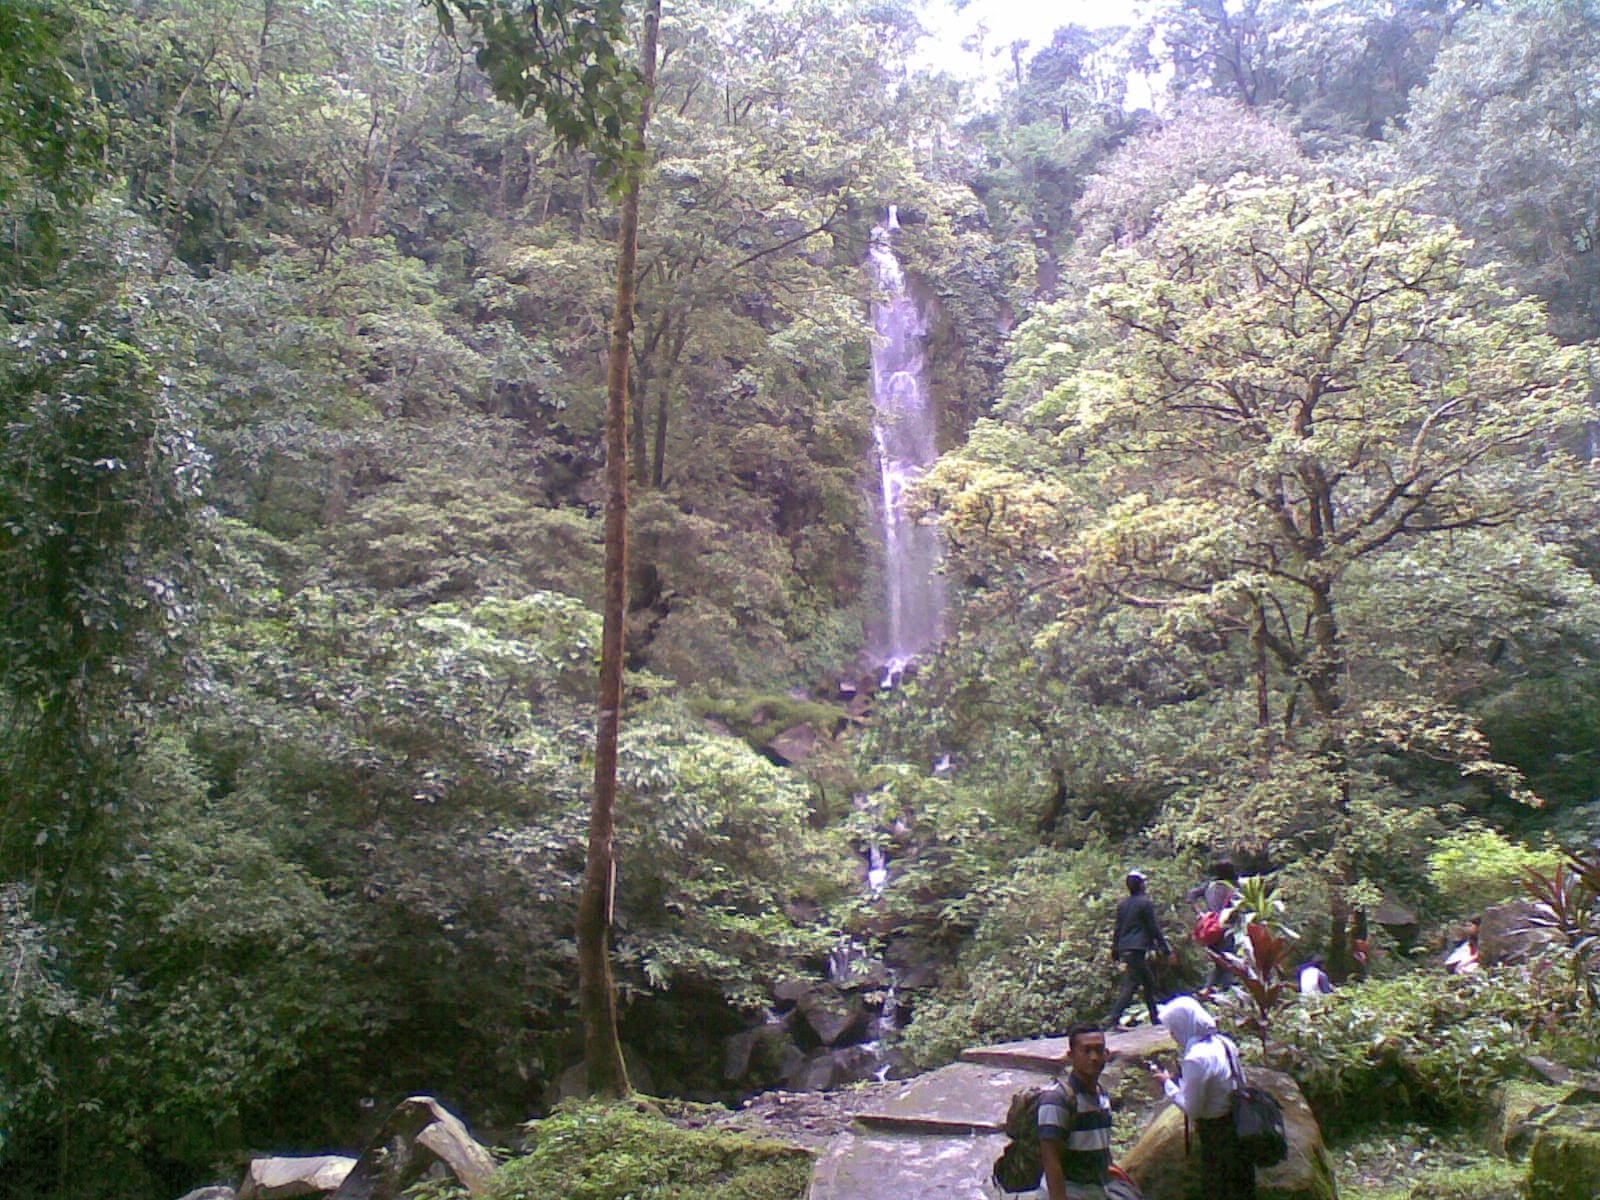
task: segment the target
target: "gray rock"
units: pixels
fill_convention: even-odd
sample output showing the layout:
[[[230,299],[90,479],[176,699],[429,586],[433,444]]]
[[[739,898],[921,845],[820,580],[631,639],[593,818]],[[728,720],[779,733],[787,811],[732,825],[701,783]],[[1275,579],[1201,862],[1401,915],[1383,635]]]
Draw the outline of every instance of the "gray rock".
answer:
[[[998,1067],[960,1061],[916,1078],[899,1094],[874,1102],[855,1115],[859,1123],[873,1129],[902,1133],[917,1132],[951,1135],[996,1133],[1001,1130],[1012,1093],[1028,1086],[1040,1084],[1051,1075],[1024,1067]]]
[[[859,1040],[865,1034],[871,1013],[858,997],[846,994],[836,987],[824,984],[814,984],[798,999],[798,1009],[805,1023],[814,1033],[823,1046],[833,1047]]]
[[[806,724],[800,724],[785,729],[766,744],[765,750],[782,765],[791,765],[803,762],[813,756],[821,739],[816,727]]]
[[[1557,1085],[1565,1084],[1573,1079],[1573,1071],[1565,1065],[1538,1055],[1529,1055],[1526,1059],[1527,1064],[1548,1082]]]
[[[196,1189],[186,1194],[178,1200],[237,1200],[237,1193],[232,1187],[221,1185],[214,1185]]]
[[[1532,901],[1518,900],[1486,909],[1482,915],[1479,939],[1479,959],[1484,966],[1524,962],[1546,947],[1561,942],[1561,934],[1552,925],[1552,915],[1547,907]]]
[[[1492,1149],[1509,1159],[1518,1160],[1524,1158],[1539,1130],[1559,1108],[1566,1094],[1565,1089],[1521,1081],[1513,1081],[1501,1089],[1496,1120],[1490,1136]]]
[[[793,1089],[803,1091],[827,1091],[872,1078],[880,1064],[875,1051],[864,1046],[857,1045],[819,1051],[805,1060],[797,1074],[791,1077],[790,1084]]]
[[[760,1082],[771,1082],[767,1077],[773,1073],[773,1068],[784,1061],[785,1051],[793,1045],[788,1017],[778,1021],[768,1022],[725,1038],[723,1044],[723,1077],[730,1081],[754,1079]]]
[[[331,1200],[397,1200],[403,1191],[441,1164],[474,1196],[483,1194],[495,1166],[489,1152],[472,1138],[461,1121],[430,1096],[413,1096],[399,1103],[336,1190]]]
[[[356,1160],[345,1156],[325,1155],[306,1157],[281,1156],[254,1159],[250,1164],[237,1195],[238,1200],[286,1200],[293,1197],[321,1195],[336,1192],[356,1164]]]
[[[993,1164],[1007,1141],[1002,1134],[926,1136],[878,1131],[867,1133],[850,1133],[835,1137],[813,1172],[809,1200],[887,1200],[901,1198],[920,1200],[974,1200],[987,1194],[983,1189]]]
[[[788,978],[778,981],[773,988],[773,996],[782,1004],[796,1005],[811,989],[815,985],[815,981],[802,978]]]
[[[893,1196],[924,1200],[972,1200],[993,1194],[986,1188],[992,1165],[1006,1141],[1001,1129],[1012,1094],[1057,1072],[1066,1064],[1066,1039],[1049,1038],[966,1051],[961,1061],[921,1076],[901,1086],[877,1092],[854,1112],[856,1131],[835,1136],[814,1171],[809,1200],[884,1200]],[[1170,1054],[1174,1047],[1165,1030],[1158,1027],[1107,1034],[1112,1058],[1102,1078],[1114,1101],[1141,1112],[1154,1100],[1153,1086],[1144,1065],[1154,1053]]]
[[[547,1090],[545,1098],[547,1107],[552,1108],[562,1100],[581,1098],[589,1095],[587,1065],[581,1061],[565,1069],[554,1084]],[[653,1078],[647,1065],[629,1047],[623,1046],[623,1057],[632,1087],[647,1094],[655,1094]]]

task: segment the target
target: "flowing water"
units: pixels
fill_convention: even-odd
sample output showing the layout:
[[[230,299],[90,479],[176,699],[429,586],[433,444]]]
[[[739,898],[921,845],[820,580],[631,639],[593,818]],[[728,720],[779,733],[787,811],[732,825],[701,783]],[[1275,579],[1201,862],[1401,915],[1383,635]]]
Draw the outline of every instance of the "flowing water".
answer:
[[[874,430],[880,477],[887,624],[878,650],[885,667],[885,683],[892,685],[917,655],[935,645],[942,638],[945,601],[941,545],[935,526],[912,518],[907,507],[907,492],[937,456],[936,416],[927,385],[925,351],[928,328],[925,314],[911,292],[892,245],[892,233],[899,226],[892,208],[884,225],[874,229],[868,263],[879,294],[871,309],[877,337],[872,352],[872,388],[875,413]]]

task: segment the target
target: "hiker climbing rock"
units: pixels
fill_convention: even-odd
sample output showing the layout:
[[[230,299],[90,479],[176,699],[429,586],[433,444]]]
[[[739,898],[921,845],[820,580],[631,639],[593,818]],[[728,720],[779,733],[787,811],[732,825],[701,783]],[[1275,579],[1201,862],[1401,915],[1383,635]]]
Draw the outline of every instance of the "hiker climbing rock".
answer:
[[[1136,989],[1141,989],[1152,1025],[1158,1021],[1154,974],[1148,955],[1155,950],[1172,962],[1177,960],[1160,928],[1153,904],[1146,892],[1146,877],[1140,870],[1131,870],[1125,878],[1129,894],[1117,907],[1113,931],[1112,958],[1122,964],[1123,972],[1119,994],[1106,1022],[1107,1028],[1116,1028]]]

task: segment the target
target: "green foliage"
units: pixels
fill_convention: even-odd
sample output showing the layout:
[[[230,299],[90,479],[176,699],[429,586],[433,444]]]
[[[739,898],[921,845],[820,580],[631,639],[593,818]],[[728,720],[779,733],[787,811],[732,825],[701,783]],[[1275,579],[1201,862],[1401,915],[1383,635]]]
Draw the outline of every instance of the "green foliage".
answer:
[[[1036,1035],[1101,1010],[1116,980],[1083,950],[1103,943],[1131,845],[1160,902],[1194,880],[1173,859],[1226,844],[1269,856],[1307,945],[1328,942],[1331,901],[1424,896],[1427,849],[1446,904],[1499,890],[1516,854],[1443,831],[1532,784],[1580,831],[1597,773],[1592,491],[1550,447],[1579,444],[1588,365],[1540,338],[1543,315],[1467,262],[1498,252],[1577,329],[1590,220],[1585,71],[1593,14],[1569,3],[1473,16],[1384,169],[1437,166],[1429,193],[1311,184],[1305,158],[1378,133],[1457,19],[1454,6],[1268,5],[1232,23],[1187,0],[1157,12],[1182,88],[1241,97],[1192,105],[1134,145],[1116,34],[1063,29],[977,120],[963,85],[907,68],[916,14],[901,4],[685,0],[665,13],[634,344],[635,542],[617,948],[625,1001],[646,1053],[669,1025],[704,1046],[779,977],[811,970],[839,932],[924,946],[951,984],[920,1008],[905,1044],[929,1064],[980,1038]],[[355,1098],[455,1086],[492,1123],[520,1120],[570,1057],[573,903],[583,860],[598,566],[600,354],[615,258],[599,170],[640,166],[627,7],[595,2],[225,0],[0,3],[0,287],[8,325],[0,368],[0,804],[0,1154],[13,1187],[39,1195],[175,1194],[237,1146],[349,1141]],[[886,203],[900,204],[899,250],[926,301],[945,460],[919,494],[944,519],[958,613],[948,645],[801,780],[749,751],[792,722],[832,726],[837,710],[792,697],[856,663],[871,568],[859,472],[868,446],[865,244]],[[1525,1030],[1572,1009],[1592,933],[1583,874],[1540,869],[1568,942],[1525,986],[1448,1001],[1404,993],[1300,1038],[1327,1103],[1364,1111],[1397,1079],[1399,1109],[1464,1111]],[[604,1122],[585,1156],[619,1194],[649,1194],[648,1165],[676,1135],[648,1126],[613,1179]],[[851,874],[866,846],[889,855],[891,887],[868,897]],[[1419,193],[1458,214],[1479,246],[1412,212]],[[439,18],[480,48],[489,79],[468,75]],[[1394,487],[1409,505],[1398,525],[1361,525]],[[570,1194],[559,1151],[530,1192]],[[192,519],[208,455],[216,527]],[[1592,1057],[1578,1020],[1543,1041]],[[186,577],[203,564],[214,583],[197,605]],[[814,831],[823,784],[839,816]]]
[[[150,738],[124,778],[121,808],[105,818],[120,835],[95,863],[94,888],[105,903],[86,906],[74,922],[28,915],[28,892],[5,889],[8,965],[20,987],[8,993],[0,1056],[8,1100],[0,1125],[18,1158],[9,1167],[27,1178],[41,1149],[80,1135],[90,1147],[76,1156],[74,1187],[79,1195],[95,1197],[158,1188],[162,1171],[202,1171],[236,1144],[246,1123],[310,1134],[319,1124],[316,1115],[261,1120],[292,1080],[319,1072],[353,1040],[369,1016],[352,969],[349,910],[292,858],[293,828],[278,814],[234,797],[208,800],[190,755],[168,738]],[[48,1194],[47,1175],[37,1182],[37,1194]]]
[[[1274,930],[1263,920],[1252,919],[1262,914],[1263,910],[1252,905],[1267,902],[1259,893],[1246,903],[1252,904],[1243,929],[1250,954],[1214,952],[1236,976],[1248,1003],[1253,1009],[1240,1016],[1240,1025],[1254,1032],[1261,1040],[1264,1051],[1268,1049],[1268,1039],[1276,1018],[1286,1006],[1294,1003],[1298,995],[1298,982],[1291,968],[1291,960],[1296,940],[1292,934]]]
[[[1577,984],[1582,987],[1587,998],[1591,1017],[1600,1011],[1600,853],[1590,849],[1582,854],[1569,854],[1547,874],[1531,867],[1525,869],[1524,888],[1540,907],[1542,922],[1558,930],[1564,941],[1564,951]]]
[[[786,729],[796,725],[810,725],[825,735],[831,733],[833,725],[842,718],[842,710],[837,706],[781,693],[725,694],[693,698],[689,706],[697,713],[726,724],[758,748],[764,745]]]
[[[1005,870],[993,868],[980,893],[967,901],[966,918],[976,926],[970,941],[961,951],[956,981],[919,1007],[900,1044],[917,1062],[930,1068],[952,1060],[961,1050],[978,1043],[1042,1036],[1079,1020],[1100,1018],[1110,1004],[1118,977],[1110,959],[1110,936],[1116,903],[1127,894],[1122,884],[1126,866],[1113,848],[1098,842],[1072,854],[1042,850],[1012,861]],[[1182,877],[1146,867],[1153,874],[1148,890],[1157,898],[1182,895]],[[1161,920],[1176,944],[1185,925],[1171,910]]]
[[[1018,331],[1005,424],[979,429],[965,451],[947,456],[929,480],[951,535],[953,567],[972,582],[944,675],[933,677],[959,738],[983,715],[1041,730],[1037,756],[1057,778],[1057,827],[1097,787],[1123,802],[1102,808],[1155,828],[1179,846],[1261,849],[1277,861],[1314,860],[1333,887],[1368,879],[1414,883],[1421,850],[1451,806],[1497,794],[1532,799],[1464,710],[1468,672],[1522,671],[1469,625],[1436,643],[1389,643],[1396,591],[1417,558],[1435,551],[1515,612],[1515,588],[1498,582],[1508,561],[1492,550],[1467,558],[1464,530],[1488,543],[1516,509],[1539,545],[1535,578],[1570,581],[1544,594],[1583,593],[1560,495],[1584,504],[1579,463],[1546,454],[1551,430],[1576,418],[1585,365],[1543,333],[1543,313],[1467,262],[1468,243],[1448,227],[1415,213],[1413,192],[1238,178],[1171,202],[1146,238],[1102,254],[1083,297],[1043,309]],[[1538,602],[1514,618],[1531,649],[1540,640]],[[1079,783],[1075,767],[1099,754],[1098,782]]]
[[[1520,1074],[1525,1057],[1570,1019],[1578,999],[1569,979],[1560,972],[1542,971],[1523,979],[1518,973],[1490,971],[1465,977],[1418,971],[1401,977],[1348,985],[1314,1004],[1289,1005],[1274,1022],[1276,1063],[1293,1074],[1330,1132],[1404,1119],[1469,1121],[1489,1115],[1499,1080]]]
[[[1474,10],[1440,54],[1435,71],[1413,99],[1404,134],[1396,140],[1405,167],[1428,180],[1433,201],[1480,241],[1483,255],[1508,264],[1520,287],[1545,297],[1562,338],[1573,341],[1594,336],[1600,316],[1600,280],[1591,251],[1598,216],[1595,196],[1576,182],[1592,174],[1600,160],[1600,121],[1587,98],[1597,83],[1600,12],[1590,0],[1563,0]]]
[[[955,944],[973,931],[993,898],[993,888],[1011,868],[1014,854],[1025,852],[1026,841],[1010,835],[996,820],[987,794],[928,775],[926,769],[886,760],[856,778],[850,813],[837,829],[858,851],[872,845],[888,851],[897,883],[879,898],[857,897],[844,916],[847,926],[919,935],[945,945]]]
[[[49,1112],[72,1082],[59,1074],[65,1066],[60,1051],[67,1032],[88,1038],[104,1033],[109,1022],[105,1007],[76,992],[69,979],[69,961],[63,953],[64,930],[37,914],[35,892],[20,884],[0,885],[0,967],[9,983],[0,999],[0,1154],[6,1153],[18,1130]]]
[[[1159,64],[1171,67],[1169,90],[1179,96],[1202,94],[1222,96],[1254,109],[1280,112],[1299,132],[1303,142],[1323,155],[1386,134],[1388,123],[1405,114],[1412,92],[1427,76],[1442,43],[1470,4],[1442,3],[1375,4],[1367,0],[1314,4],[1299,0],[1220,6],[1189,0],[1171,0],[1158,6],[1141,30],[1146,71]]]
[[[98,181],[97,156],[103,150],[105,130],[74,67],[73,54],[82,31],[72,8],[55,0],[13,0],[0,9],[0,242],[8,251],[0,257],[0,287],[44,277],[64,250],[62,239],[78,209],[88,201]]]
[[[115,1013],[122,1043],[99,1081],[99,1096],[117,1138],[164,1158],[200,1165],[225,1152],[238,1135],[244,1114],[268,1105],[274,1089],[308,1065],[325,1063],[360,1030],[368,1017],[352,974],[343,965],[350,953],[348,913],[289,854],[289,830],[243,804],[205,804],[169,793],[121,867],[119,890],[125,899],[117,932],[117,966],[130,983]]]
[[[498,97],[526,114],[539,113],[553,133],[568,147],[590,149],[610,171],[620,171],[627,163],[637,163],[644,149],[637,145],[639,112],[645,99],[639,70],[621,59],[618,48],[628,40],[628,9],[620,0],[540,0],[520,7],[497,0],[433,0],[440,24],[453,35],[458,15],[478,38],[477,60]]]
[[[1304,177],[1313,169],[1286,129],[1267,116],[1236,101],[1190,95],[1180,102],[1169,121],[1120,147],[1088,182],[1073,214],[1079,225],[1079,250],[1094,255],[1112,245],[1126,244],[1150,234],[1164,210],[1197,183],[1221,184],[1240,173],[1269,178]]]
[[[527,1127],[532,1145],[527,1154],[506,1164],[495,1174],[488,1194],[494,1200],[538,1200],[557,1195],[577,1200],[802,1200],[809,1183],[813,1158],[805,1150],[735,1134],[681,1129],[642,1105],[612,1106],[568,1103],[547,1118]]]
[[[7,582],[0,608],[0,784],[5,796],[0,835],[0,869],[22,873],[71,857],[68,840],[91,837],[96,811],[107,803],[116,732],[136,717],[139,703],[162,689],[190,613],[186,588],[198,490],[207,464],[167,373],[173,338],[157,309],[178,299],[150,280],[144,227],[109,205],[94,214],[89,238],[47,286],[10,293],[0,357],[0,569]]]
[[[1438,838],[1428,856],[1428,879],[1450,913],[1476,914],[1484,908],[1516,897],[1521,892],[1528,870],[1552,873],[1561,857],[1554,850],[1536,850],[1513,841],[1496,830],[1480,825],[1468,825]]]
[[[796,928],[785,913],[789,897],[811,890],[820,865],[809,829],[809,789],[797,775],[774,766],[742,742],[687,728],[677,721],[637,719],[625,729],[618,771],[622,795],[618,805],[619,923],[615,952],[627,986],[663,990],[676,983],[709,987],[737,1006],[756,1009],[766,1000],[765,984],[800,960],[826,953],[829,941],[822,932]]]

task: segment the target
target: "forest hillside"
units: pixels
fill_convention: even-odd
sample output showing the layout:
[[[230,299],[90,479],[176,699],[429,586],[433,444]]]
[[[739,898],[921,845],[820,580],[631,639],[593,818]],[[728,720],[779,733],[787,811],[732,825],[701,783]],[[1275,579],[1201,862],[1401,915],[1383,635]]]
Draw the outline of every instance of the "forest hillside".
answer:
[[[612,945],[621,1039],[641,1090],[708,1103],[937,1067],[977,1041],[1044,1036],[1111,1007],[1110,920],[1127,868],[1142,868],[1181,959],[1168,986],[1198,987],[1208,969],[1185,894],[1228,858],[1284,950],[1263,985],[1316,955],[1340,988],[1322,1019],[1240,998],[1228,1018],[1304,1089],[1331,1139],[1380,1122],[1471,1123],[1532,1053],[1590,1070],[1600,1049],[1600,590],[1592,340],[1600,329],[1600,11],[1591,0],[1156,0],[1115,28],[1060,27],[1049,41],[968,45],[994,86],[925,65],[922,9],[910,0],[667,0],[642,158],[628,384],[629,556]],[[167,1197],[222,1176],[253,1149],[356,1147],[399,1098],[426,1091],[487,1131],[548,1113],[583,1057],[574,934],[592,794],[604,571],[606,355],[617,286],[618,166],[576,133],[627,118],[639,12],[617,0],[543,0],[530,8],[605,52],[575,76],[576,110],[497,100],[534,75],[480,45],[499,0],[2,0],[0,38],[0,1190],[39,1198]],[[1532,900],[1544,947],[1514,966],[1456,980],[1438,965],[1473,915]],[[921,458],[885,450],[915,397]],[[913,539],[931,556],[903,587],[891,564]]]

